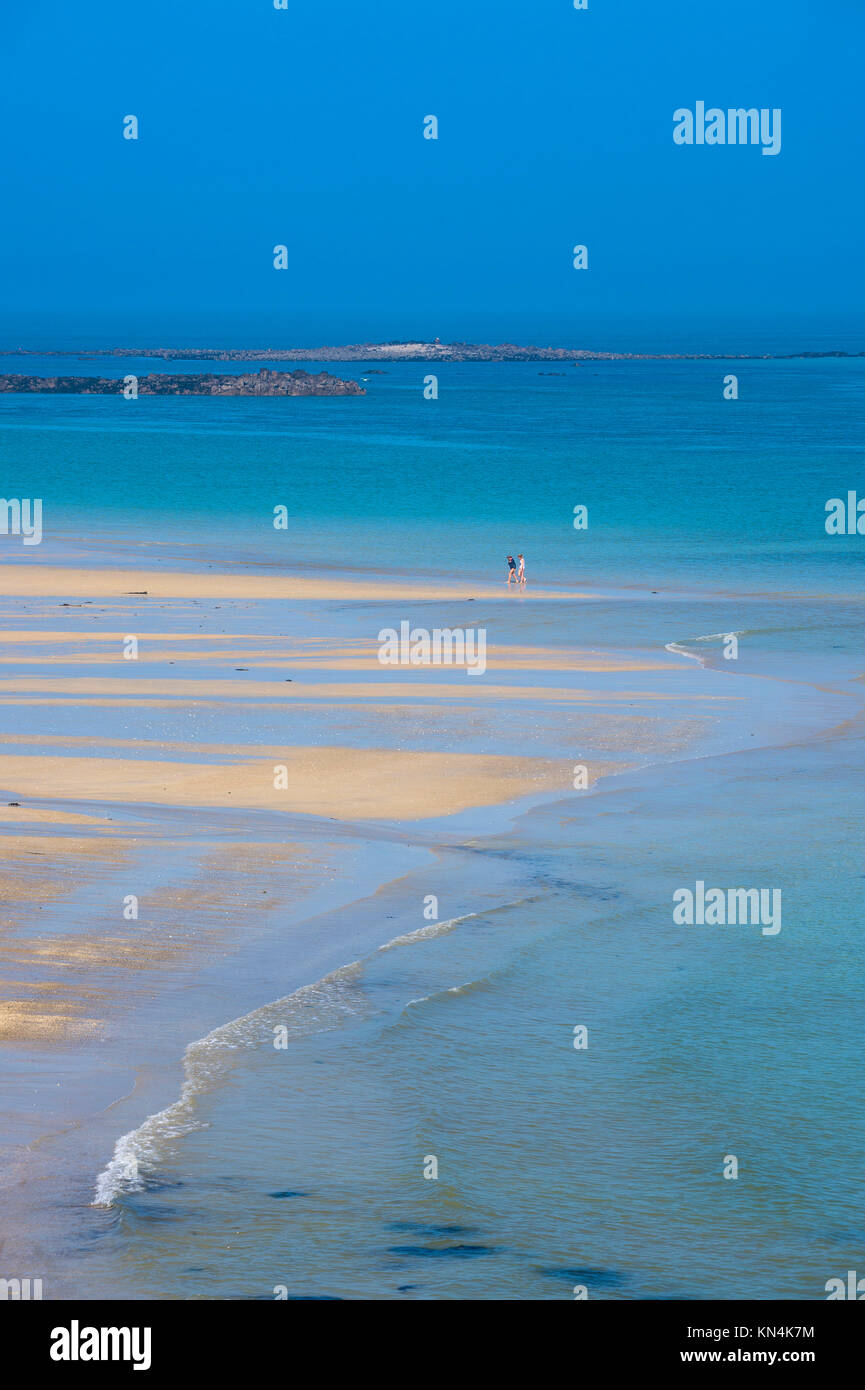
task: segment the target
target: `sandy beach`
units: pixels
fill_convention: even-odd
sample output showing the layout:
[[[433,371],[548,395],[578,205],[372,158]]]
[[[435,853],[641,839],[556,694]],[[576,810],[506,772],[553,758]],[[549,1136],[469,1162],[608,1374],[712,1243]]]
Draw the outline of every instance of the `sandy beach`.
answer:
[[[255,817],[307,817],[313,841],[327,839],[326,825],[383,825],[405,841],[412,824],[446,826],[449,816],[573,790],[576,755],[571,746],[575,729],[589,727],[614,756],[580,756],[583,788],[672,741],[685,744],[700,729],[699,710],[731,697],[682,686],[678,722],[651,710],[668,700],[650,681],[692,675],[683,659],[512,640],[503,633],[490,649],[488,674],[475,682],[447,671],[381,668],[374,634],[389,605],[421,600],[426,612],[471,614],[467,598],[507,610],[517,597],[496,586],[183,572],[57,568],[21,563],[0,568],[0,591],[13,602],[0,637],[0,701],[6,712],[0,751],[0,831],[5,849],[4,896],[9,905],[0,952],[0,971],[7,974],[0,1001],[0,1040],[9,1045],[122,1047],[122,979],[188,967],[205,942],[225,941],[225,900],[220,888],[233,863],[241,898],[270,912],[314,875],[318,856],[306,845],[255,850]],[[218,834],[199,842],[196,811],[243,831],[250,843],[226,860]],[[146,913],[126,924],[121,913],[150,853]],[[147,823],[156,807],[172,816],[173,853]],[[583,601],[576,591],[531,591],[527,601]],[[243,730],[243,738],[208,738],[197,722],[202,709],[218,731]],[[175,880],[178,849],[186,854],[192,885],[182,889]],[[527,734],[547,741],[546,755],[518,751]],[[70,596],[116,601],[83,614]],[[138,659],[125,662],[121,651],[129,634],[138,634]],[[289,738],[254,738],[258,729],[271,733],[286,720]],[[197,928],[178,927],[177,913],[193,914]],[[79,1061],[78,1088],[87,1095],[87,1067]],[[190,599],[199,607],[196,628],[188,623]],[[304,711],[304,727],[292,728],[296,707]],[[295,886],[273,882],[276,869]],[[281,632],[272,630],[277,600]],[[106,923],[94,934],[93,912]],[[300,979],[315,971],[299,962]],[[37,602],[54,596],[66,607]]]
[[[511,601],[523,597],[501,585],[453,582],[445,584],[398,581],[353,580],[236,573],[188,573],[167,571],[64,568],[39,564],[0,567],[0,596],[61,596],[65,599],[88,597],[118,598],[143,593],[153,598],[330,600],[364,602],[372,600],[492,600]],[[539,588],[532,593],[548,600],[588,599],[591,594],[565,588],[559,589]]]
[[[402,582],[360,576],[291,580],[262,574],[49,567],[25,563],[0,569],[6,603],[0,633],[0,838],[5,849],[0,967],[0,1039],[7,1064],[0,1105],[6,1120],[0,1179],[12,1209],[10,1247],[42,1263],[62,1298],[69,1274],[32,1227],[41,1184],[61,1170],[68,1209],[86,1223],[98,1173],[101,1193],[135,1191],[151,1138],[135,1139],[135,1158],[110,1156],[120,1136],[170,1108],[184,1087],[185,1048],[293,990],[306,990],[396,938],[414,939],[429,892],[446,895],[448,916],[506,903],[523,881],[519,855],[475,861],[479,834],[504,831],[530,808],[592,793],[612,776],[757,738],[782,735],[785,716],[765,710],[764,681],[730,678],[660,644],[628,646],[574,640],[598,597],[567,589],[510,594],[501,586]],[[409,616],[425,626],[486,627],[487,670],[476,678],[459,669],[380,665],[377,633]],[[135,660],[123,657],[130,637],[137,639]]]

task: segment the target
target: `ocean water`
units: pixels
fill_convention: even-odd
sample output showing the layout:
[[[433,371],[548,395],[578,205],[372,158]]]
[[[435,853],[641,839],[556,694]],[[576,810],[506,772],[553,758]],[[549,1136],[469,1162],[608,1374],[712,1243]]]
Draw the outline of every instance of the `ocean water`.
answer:
[[[424,401],[422,364],[388,367],[358,400],[140,400],[0,396],[0,433],[9,495],[44,497],[46,539],[24,559],[327,571],[503,579],[503,554],[524,550],[531,582],[587,587],[590,601],[449,605],[449,623],[489,622],[495,641],[657,655],[672,674],[617,678],[619,688],[659,692],[677,738],[654,737],[631,759],[601,722],[575,714],[566,735],[527,710],[462,727],[460,712],[432,711],[404,734],[405,746],[619,758],[633,767],[584,794],[548,795],[494,812],[383,829],[403,858],[382,870],[380,891],[317,906],[303,933],[357,948],[298,981],[267,932],[251,958],[209,984],[208,1029],[191,1036],[168,1081],[102,1116],[82,1169],[58,1189],[49,1246],[58,1288],[85,1296],[156,1298],[569,1298],[823,1298],[826,1281],[865,1260],[865,1223],[857,1171],[865,1135],[858,1097],[863,985],[861,826],[864,682],[861,537],[827,537],[824,507],[862,479],[863,361],[619,364],[576,366],[441,366],[439,401]],[[781,890],[783,926],[678,926],[672,894],[697,883]],[[386,617],[381,606],[332,604],[315,613],[319,636],[371,636]],[[261,743],[279,736],[276,717],[260,710],[233,736]],[[227,738],[227,716],[212,710],[196,726],[198,738]],[[307,712],[294,727],[299,741],[325,735]],[[332,738],[370,740],[345,716]],[[739,375],[739,401],[721,400],[726,372]],[[290,530],[273,531],[275,505],[289,507]],[[62,711],[57,730],[79,731],[80,713]],[[738,634],[738,660],[723,658],[724,633]],[[572,528],[574,505],[589,507],[588,531]],[[398,615],[416,621],[437,607],[419,602]],[[426,921],[421,904],[435,893],[441,919]],[[281,605],[271,604],[260,620],[275,632]],[[617,680],[597,679],[599,711]],[[696,716],[687,697],[712,696]]]
[[[503,575],[506,553],[524,552],[530,582],[665,587],[856,594],[861,591],[862,547],[859,538],[826,536],[826,502],[855,488],[863,453],[865,358],[845,360],[590,363],[552,368],[549,364],[442,364],[437,370],[439,399],[424,400],[425,363],[391,364],[374,374],[362,364],[304,364],[366,381],[362,399],[247,399],[0,396],[0,447],[7,495],[43,498],[46,559],[54,546],[97,537],[108,553],[168,558],[180,548],[188,563],[223,564],[240,559],[290,573],[309,565],[490,578]],[[4,358],[0,370],[125,376],[160,369],[152,359]],[[739,400],[723,400],[724,377],[732,371],[739,379]],[[588,507],[588,529],[574,530],[574,507]],[[273,528],[274,507],[288,508],[288,530]],[[206,370],[237,371],[237,363],[214,363]],[[173,371],[202,368],[177,362]]]
[[[862,762],[859,730],[825,747],[765,752],[679,765],[660,780],[643,775],[574,806],[562,802],[528,814],[508,836],[473,844],[473,855],[508,854],[528,867],[525,895],[393,944],[200,1042],[188,1058],[189,1085],[201,1087],[183,1114],[159,1117],[162,1134],[136,1190],[124,1190],[116,1160],[101,1179],[115,1199],[81,1258],[87,1275],[143,1297],[242,1298],[569,1298],[582,1285],[590,1298],[820,1298],[827,1278],[859,1265],[864,1235],[858,1160],[865,1134],[858,1098],[861,1042],[862,880],[855,834],[864,806],[851,766]],[[674,889],[700,876],[708,883],[771,883],[783,889],[784,921],[776,938],[752,926],[676,929],[669,913]],[[220,1071],[216,1089],[201,1086],[202,1067]],[[572,1046],[577,1024],[589,1030],[585,1051]],[[286,1050],[273,1048],[275,1026],[288,1029]],[[735,1182],[722,1177],[730,1155],[740,1164]],[[431,1156],[438,1161],[437,1179],[423,1176]]]

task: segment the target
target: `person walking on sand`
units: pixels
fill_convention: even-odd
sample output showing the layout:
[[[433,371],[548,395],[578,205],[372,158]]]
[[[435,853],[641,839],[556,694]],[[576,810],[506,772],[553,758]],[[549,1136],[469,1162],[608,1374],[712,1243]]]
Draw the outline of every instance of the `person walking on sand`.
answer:
[[[526,582],[525,573],[525,562],[524,557],[521,553],[518,557],[519,563],[517,577],[517,583],[522,586],[524,586]]]
[[[507,555],[508,575],[507,583],[509,588],[512,581],[517,582],[516,567],[516,563],[512,555]]]

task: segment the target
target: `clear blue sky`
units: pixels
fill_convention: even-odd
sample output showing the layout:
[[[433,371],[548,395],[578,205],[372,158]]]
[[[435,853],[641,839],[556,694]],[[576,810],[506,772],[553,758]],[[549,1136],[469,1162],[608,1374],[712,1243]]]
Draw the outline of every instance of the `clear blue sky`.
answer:
[[[4,197],[0,233],[0,343],[298,343],[426,336],[597,346],[670,342],[709,347],[792,338],[865,348],[862,254],[865,154],[862,79],[865,14],[861,0],[591,0],[583,13],[566,0],[289,0],[285,11],[268,0],[29,1],[4,15],[0,81]],[[750,147],[676,147],[672,139],[674,109],[706,105],[782,108],[783,143],[777,158]],[[122,118],[131,113],[141,121],[138,142],[122,139]],[[571,247],[589,245],[589,272],[572,269]],[[441,122],[438,142],[422,139],[422,119],[432,113]],[[290,269],[272,269],[272,247],[289,247]]]

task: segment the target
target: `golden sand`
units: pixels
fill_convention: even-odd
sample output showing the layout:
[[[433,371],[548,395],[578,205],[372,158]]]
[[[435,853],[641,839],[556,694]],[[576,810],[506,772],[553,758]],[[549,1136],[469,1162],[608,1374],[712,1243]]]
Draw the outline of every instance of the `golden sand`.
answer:
[[[198,870],[193,880],[151,888],[141,903],[141,919],[129,935],[51,932],[49,918],[45,929],[33,936],[31,915],[25,933],[11,936],[0,933],[0,1043],[36,1043],[55,1046],[97,1041],[116,1026],[132,990],[149,992],[168,970],[193,969],[202,956],[237,940],[238,928],[317,889],[334,853],[341,848],[328,838],[313,850],[294,842],[224,841],[220,839],[188,839],[186,860]],[[80,883],[85,864],[72,862],[63,867],[63,881]],[[82,842],[71,838],[63,843],[80,848]],[[24,853],[27,844],[19,842],[15,848]],[[20,859],[13,869],[25,872]]]
[[[63,983],[52,980],[2,981],[0,985],[4,997],[0,1001],[0,1042],[78,1043],[100,1037],[105,1033],[105,1021],[85,1015],[85,1011],[100,1003],[106,1004],[116,992],[102,987],[95,988],[79,981],[90,972],[103,981],[106,971],[144,972],[156,965],[175,964],[189,954],[180,942],[158,943],[150,939],[98,937],[43,936],[24,940],[0,942],[0,962],[4,969],[22,966],[29,972],[40,969],[61,972]],[[8,996],[22,992],[39,995],[35,1000]],[[71,988],[88,1002],[83,1003],[70,995]]]
[[[104,818],[59,810],[8,806],[0,806],[0,823],[39,823],[89,825],[107,825],[111,822]]]
[[[92,877],[125,862],[129,846],[125,841],[101,836],[88,839],[66,836],[4,834],[0,838],[0,928],[5,930],[40,919],[50,905],[65,897]]]
[[[97,1036],[102,1032],[102,1022],[97,1019],[78,1016],[78,1006],[71,1002],[56,1002],[49,1012],[44,1010],[44,1005],[20,1000],[0,1001],[0,1042],[72,1042]]]
[[[0,943],[0,962],[58,966],[68,969],[96,968],[101,972],[108,970],[125,970],[144,971],[153,965],[171,962],[188,951],[187,943],[177,941],[160,941],[143,935],[138,938],[122,938],[103,936],[44,936]]]
[[[226,699],[279,697],[287,702],[299,699],[338,702],[346,699],[421,698],[432,700],[519,700],[600,703],[645,700],[666,702],[671,698],[668,692],[631,690],[606,690],[530,685],[493,685],[480,678],[467,676],[460,683],[405,680],[402,675],[399,680],[372,680],[365,682],[317,683],[243,680],[194,680],[169,678],[105,677],[87,677],[0,679],[0,692],[39,695],[159,697]],[[727,701],[740,697],[682,694],[675,697],[692,701]]]
[[[480,599],[522,603],[533,598],[555,599],[589,599],[593,596],[582,591],[533,589],[518,595],[503,584],[476,583],[424,584],[409,581],[343,580],[240,573],[229,574],[163,571],[62,568],[32,562],[0,567],[0,594],[11,596],[55,596],[63,598],[126,597],[223,599],[238,598],[254,599],[367,601],[450,600]]]
[[[248,665],[251,669],[357,671],[383,672],[376,644],[367,642],[302,645],[276,636],[257,639],[273,645],[250,646],[251,637],[185,633],[165,634],[138,632],[137,665],[204,662]],[[123,654],[124,633],[86,632],[72,633],[0,632],[0,654],[6,644],[13,648],[8,657],[18,666],[115,665],[125,661]],[[601,653],[584,650],[498,645],[487,650],[486,669],[525,671],[626,672],[671,670],[686,662]],[[191,647],[164,645],[170,643],[206,643],[214,640],[228,644],[223,647]],[[45,650],[36,655],[21,655],[20,646],[42,646]],[[115,648],[109,651],[88,649],[94,643]],[[81,649],[70,653],[68,648],[75,643]]]
[[[290,843],[248,843],[246,810],[279,810],[347,821],[421,821],[548,791],[571,792],[574,760],[587,764],[589,781],[625,766],[611,761],[526,756],[531,738],[545,748],[578,744],[578,729],[591,727],[593,748],[603,747],[605,722],[612,721],[607,747],[633,748],[638,729],[650,744],[667,696],[655,691],[578,688],[579,674],[675,671],[676,660],[563,648],[489,645],[490,673],[512,672],[521,685],[456,671],[381,667],[374,632],[356,640],[287,639],[277,634],[139,631],[140,624],[198,626],[222,599],[374,602],[588,600],[580,591],[530,589],[519,596],[500,584],[292,578],[265,573],[182,573],[50,567],[31,561],[0,567],[0,594],[31,599],[26,620],[12,601],[4,620],[30,625],[0,633],[0,660],[10,676],[0,680],[0,706],[27,707],[33,717],[16,720],[17,733],[0,738],[0,801],[23,801],[21,806],[0,805],[1,894],[9,910],[1,924],[24,929],[0,935],[0,1042],[78,1043],[102,1037],[132,989],[153,990],[163,971],[194,968],[202,953],[236,941],[246,923],[318,887],[341,847],[324,841],[314,852]],[[133,723],[128,732],[154,732],[151,739],[112,737],[99,709],[241,709],[252,700],[260,710],[320,710],[332,726],[365,720],[364,737],[381,744],[427,742],[428,724],[438,718],[437,742],[448,748],[465,746],[465,729],[480,734],[494,721],[527,724],[520,757],[400,748],[286,747],[159,740],[160,716]],[[192,814],[183,875],[170,869],[148,889],[140,923],[122,924],[127,936],[100,936],[97,928],[117,931],[116,918],[93,917],[90,890],[77,916],[51,906],[82,885],[152,850],[153,827],[142,829],[119,810],[102,814],[103,803],[237,810],[225,828],[233,840],[207,839],[207,823]],[[94,712],[74,737],[53,732],[51,706],[76,706]],[[130,629],[139,637],[138,662],[124,661],[121,646]],[[562,672],[553,687],[536,683],[532,673]],[[172,721],[171,733],[192,733],[196,720]],[[85,813],[64,809],[63,801],[97,803]],[[152,672],[155,663],[183,666],[170,676]],[[72,666],[97,667],[91,674],[63,675]],[[225,612],[225,623],[244,624],[236,608]],[[715,711],[704,703],[688,708],[696,716]],[[30,808],[28,796],[49,804]],[[491,610],[475,608],[481,623]],[[120,914],[114,888],[111,913]]]
[[[90,757],[0,756],[0,783],[20,795],[44,798],[209,807],[224,806],[298,812],[341,819],[419,819],[450,814],[472,807],[510,801],[528,793],[572,788],[572,764],[565,760],[406,751],[322,747],[286,749],[277,760],[224,765]],[[276,765],[285,766],[285,788],[274,787]],[[610,765],[588,764],[591,781]]]
[[[109,632],[84,630],[80,631],[37,629],[18,630],[10,629],[0,633],[0,646],[7,644],[38,644],[51,645],[84,642],[96,642],[111,643],[121,646],[127,635],[126,631]],[[161,642],[230,641],[250,642],[250,634],[174,633],[160,633],[138,634],[148,640]],[[275,637],[268,640],[279,641],[285,640]]]
[[[4,835],[0,841],[3,861],[16,860],[25,860],[35,865],[37,861],[49,861],[55,855],[73,856],[78,859],[93,859],[119,864],[125,858],[127,846],[124,840],[105,837],[93,838],[79,838],[71,836],[30,836],[22,835]],[[24,763],[30,760],[21,758]]]

